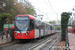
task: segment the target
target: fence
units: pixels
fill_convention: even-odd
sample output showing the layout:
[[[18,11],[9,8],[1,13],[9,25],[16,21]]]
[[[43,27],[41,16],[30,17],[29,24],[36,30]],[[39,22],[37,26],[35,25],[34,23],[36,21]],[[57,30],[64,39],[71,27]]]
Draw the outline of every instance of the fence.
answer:
[[[69,48],[69,44],[68,35],[67,29],[66,31],[66,49],[64,50],[70,50]]]

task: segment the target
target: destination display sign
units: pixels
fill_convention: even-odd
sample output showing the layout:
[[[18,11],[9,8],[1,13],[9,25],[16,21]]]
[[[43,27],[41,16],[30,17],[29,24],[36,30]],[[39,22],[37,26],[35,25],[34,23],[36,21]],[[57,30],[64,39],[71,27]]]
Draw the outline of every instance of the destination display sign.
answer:
[[[18,17],[15,19],[20,20],[29,20],[29,17]]]

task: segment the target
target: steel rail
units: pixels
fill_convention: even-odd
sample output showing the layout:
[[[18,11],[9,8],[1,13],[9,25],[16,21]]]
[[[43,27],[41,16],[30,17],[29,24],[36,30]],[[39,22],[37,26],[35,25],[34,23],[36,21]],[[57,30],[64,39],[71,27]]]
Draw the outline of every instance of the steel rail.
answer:
[[[36,47],[49,40],[51,38],[47,38],[49,39],[45,40],[42,42],[28,49],[31,50]]]
[[[46,40],[45,40],[42,42],[28,49],[31,50],[35,48],[40,45],[41,45],[45,42],[51,39],[49,38]],[[47,49],[49,50],[53,45],[57,40],[59,37],[58,36],[60,35],[56,36],[58,37],[54,42],[53,44],[52,42],[52,45]],[[53,40],[55,38],[54,36]]]
[[[52,47],[56,42],[60,36],[57,36],[57,38],[51,45],[47,50],[50,50]]]

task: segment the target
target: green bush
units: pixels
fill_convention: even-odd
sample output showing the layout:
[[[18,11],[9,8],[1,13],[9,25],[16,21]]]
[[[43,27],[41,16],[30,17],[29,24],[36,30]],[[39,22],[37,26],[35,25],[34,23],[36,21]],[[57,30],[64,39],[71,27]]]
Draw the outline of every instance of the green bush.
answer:
[[[61,40],[63,41],[67,40],[65,39],[66,37],[66,30],[68,27],[68,21],[70,17],[71,13],[67,12],[63,12],[61,15],[61,31],[62,29],[61,34]]]

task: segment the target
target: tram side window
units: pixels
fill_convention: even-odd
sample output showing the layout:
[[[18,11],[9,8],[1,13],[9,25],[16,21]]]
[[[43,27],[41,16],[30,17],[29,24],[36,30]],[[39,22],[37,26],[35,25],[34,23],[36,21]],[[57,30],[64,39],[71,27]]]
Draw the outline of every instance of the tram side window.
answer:
[[[29,31],[34,29],[34,20],[32,20],[30,19]]]
[[[52,30],[54,30],[54,27],[52,27]]]
[[[50,30],[52,30],[52,26],[50,26]]]

